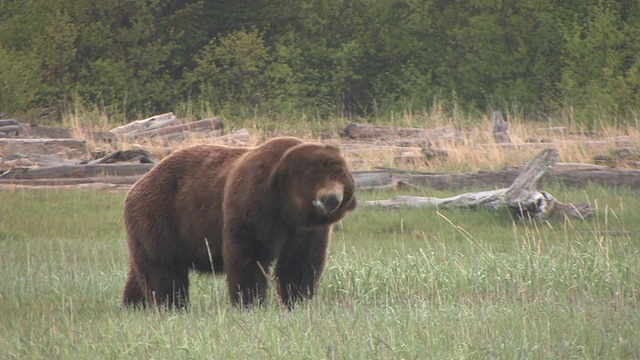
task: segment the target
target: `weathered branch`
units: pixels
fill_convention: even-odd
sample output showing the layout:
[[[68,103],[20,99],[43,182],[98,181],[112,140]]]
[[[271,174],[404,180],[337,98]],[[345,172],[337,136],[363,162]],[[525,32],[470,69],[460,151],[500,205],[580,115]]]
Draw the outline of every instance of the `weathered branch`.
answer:
[[[403,196],[397,196],[390,200],[382,200],[366,201],[365,205],[389,208],[395,208],[403,206],[459,207],[474,208],[490,208],[495,209],[505,206],[513,215],[538,219],[560,212],[567,215],[582,218],[593,214],[594,210],[587,205],[581,205],[563,204],[557,201],[551,194],[537,189],[538,183],[541,178],[556,162],[558,153],[556,149],[545,149],[531,160],[509,188],[463,194],[446,198]]]
[[[146,150],[142,149],[132,149],[130,150],[119,150],[113,153],[98,159],[87,162],[89,164],[111,164],[121,162],[155,163],[159,161],[150,153]]]

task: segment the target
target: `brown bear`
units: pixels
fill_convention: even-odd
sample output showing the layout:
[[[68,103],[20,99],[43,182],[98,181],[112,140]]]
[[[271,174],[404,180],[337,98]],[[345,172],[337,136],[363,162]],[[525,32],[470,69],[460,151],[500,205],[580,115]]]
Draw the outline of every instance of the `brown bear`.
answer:
[[[189,270],[226,274],[232,304],[248,307],[262,303],[265,296],[270,268],[275,261],[275,276],[281,301],[290,308],[298,301],[313,296],[324,269],[332,225],[356,207],[354,181],[338,149],[334,146],[305,142],[293,137],[274,138],[255,148],[241,148],[211,145],[197,145],[177,151],[164,159],[134,185],[127,194],[124,213],[130,256],[130,267],[122,301],[127,306],[143,307],[148,303],[167,308],[185,308],[189,300]]]

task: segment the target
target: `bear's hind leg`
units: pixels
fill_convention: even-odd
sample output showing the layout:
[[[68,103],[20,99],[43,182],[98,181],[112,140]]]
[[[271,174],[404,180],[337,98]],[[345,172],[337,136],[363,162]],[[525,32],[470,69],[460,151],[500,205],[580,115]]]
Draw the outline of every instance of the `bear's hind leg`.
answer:
[[[331,228],[323,228],[306,231],[302,231],[296,235],[297,239],[293,242],[298,247],[285,251],[279,258],[276,265],[275,272],[279,295],[283,303],[291,310],[298,301],[313,298],[320,279],[323,273],[326,261],[326,254]]]
[[[123,298],[123,305],[126,307],[142,308],[146,307],[146,303],[144,294],[135,274],[133,267],[133,265],[129,271],[124,291]]]
[[[189,288],[188,267],[176,267],[170,268],[163,266],[153,266],[147,265],[142,270],[145,281],[144,290],[147,301],[151,303],[155,303],[159,308],[174,309],[187,309],[189,298]]]

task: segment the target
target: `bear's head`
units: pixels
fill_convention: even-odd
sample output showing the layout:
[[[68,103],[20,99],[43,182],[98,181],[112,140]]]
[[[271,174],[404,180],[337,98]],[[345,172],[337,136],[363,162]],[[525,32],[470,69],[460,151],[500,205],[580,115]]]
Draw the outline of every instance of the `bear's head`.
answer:
[[[278,194],[285,197],[280,199],[285,206],[288,216],[297,222],[309,226],[330,224],[339,220],[348,212],[355,208],[357,203],[355,196],[355,183],[337,147],[329,145],[310,143],[301,143],[287,150],[281,158],[272,173],[272,180]]]

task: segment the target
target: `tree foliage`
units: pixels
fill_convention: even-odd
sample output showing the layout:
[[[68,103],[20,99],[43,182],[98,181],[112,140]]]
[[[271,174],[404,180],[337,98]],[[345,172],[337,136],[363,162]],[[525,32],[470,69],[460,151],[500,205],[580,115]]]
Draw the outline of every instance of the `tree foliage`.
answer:
[[[570,107],[579,110],[586,120],[595,111],[609,111],[623,120],[635,117],[640,105],[640,6],[636,0],[558,0],[315,0],[237,1],[171,0],[0,0],[0,109],[13,114],[48,107],[60,107],[72,100],[99,106],[110,112],[139,113],[167,111],[180,102],[197,101],[210,103],[220,109],[252,108],[259,111],[287,113],[292,110],[317,114],[369,115],[398,109],[429,107],[436,97],[440,102],[482,111],[516,105],[530,115],[550,114]]]

